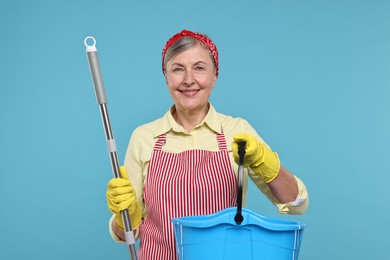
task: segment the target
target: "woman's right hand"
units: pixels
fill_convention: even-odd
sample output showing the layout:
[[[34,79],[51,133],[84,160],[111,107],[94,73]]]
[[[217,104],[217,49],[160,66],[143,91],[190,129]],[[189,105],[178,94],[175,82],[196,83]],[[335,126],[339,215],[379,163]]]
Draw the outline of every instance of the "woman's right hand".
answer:
[[[121,211],[128,209],[130,217],[131,222],[133,229],[137,227],[140,223],[142,218],[142,210],[139,204],[136,199],[136,194],[134,189],[132,185],[128,179],[128,175],[126,169],[121,165],[120,170],[122,178],[112,178],[108,183],[106,194],[106,197],[109,210],[116,215],[116,223],[119,229],[123,230],[124,228],[121,215]]]

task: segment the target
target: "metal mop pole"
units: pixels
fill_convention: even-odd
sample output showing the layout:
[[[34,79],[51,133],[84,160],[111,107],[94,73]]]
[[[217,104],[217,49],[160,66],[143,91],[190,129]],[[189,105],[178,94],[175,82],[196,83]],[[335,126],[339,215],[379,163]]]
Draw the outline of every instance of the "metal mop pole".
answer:
[[[106,95],[99,64],[96,46],[96,40],[91,36],[85,37],[84,43],[86,47],[86,51],[93,82],[98,104],[99,106],[106,137],[107,146],[111,161],[112,168],[113,174],[115,178],[120,178],[121,174],[119,168],[119,163],[117,154],[116,145],[111,128],[107,107],[107,100]],[[121,214],[125,229],[126,244],[128,245],[131,259],[133,260],[137,260],[135,245],[135,240],[134,235],[131,224],[128,210],[121,211]],[[87,40],[92,40],[93,44],[89,46]]]

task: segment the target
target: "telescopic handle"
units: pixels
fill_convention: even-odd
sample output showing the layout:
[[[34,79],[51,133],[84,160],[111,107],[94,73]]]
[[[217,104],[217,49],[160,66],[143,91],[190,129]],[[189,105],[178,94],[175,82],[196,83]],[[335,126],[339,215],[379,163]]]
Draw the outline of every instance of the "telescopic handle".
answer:
[[[242,210],[242,201],[243,177],[244,165],[243,167],[244,159],[246,142],[244,141],[239,141],[238,144],[239,163],[238,168],[238,182],[237,201],[237,212],[234,219],[236,223],[236,224],[240,225],[243,221]]]
[[[97,101],[99,105],[102,104],[107,103],[106,93],[105,90],[99,63],[96,46],[96,40],[91,36],[89,36],[85,38],[84,43],[86,47],[86,50],[90,67],[92,78],[95,90]],[[94,44],[90,45],[88,44],[88,40],[92,40]]]
[[[99,64],[97,53],[96,45],[96,41],[93,37],[89,36],[83,41],[86,47],[87,55],[96,95],[98,104],[100,109],[102,120],[105,132],[108,151],[110,156],[113,174],[116,179],[121,177],[115,141],[111,128],[107,106],[107,100],[106,95]],[[133,260],[137,260],[135,245],[135,239],[131,224],[128,209],[121,211],[122,219],[125,227],[125,231],[126,243],[129,249],[130,257]],[[88,45],[87,41],[90,39],[93,41],[93,45]]]

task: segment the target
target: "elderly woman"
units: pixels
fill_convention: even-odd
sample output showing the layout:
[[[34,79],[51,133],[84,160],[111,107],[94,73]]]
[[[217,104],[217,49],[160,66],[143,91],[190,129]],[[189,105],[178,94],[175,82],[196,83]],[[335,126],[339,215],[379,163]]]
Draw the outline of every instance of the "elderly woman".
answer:
[[[129,209],[132,226],[140,240],[138,255],[139,259],[177,259],[173,229],[170,219],[187,216],[210,214],[235,205],[237,193],[237,172],[238,152],[237,141],[246,140],[244,192],[244,200],[246,199],[247,175],[278,209],[281,214],[304,214],[308,205],[308,195],[304,183],[281,165],[277,154],[272,151],[247,121],[218,113],[209,102],[209,98],[218,78],[218,51],[211,39],[205,35],[184,30],[167,41],[162,53],[162,69],[169,91],[174,103],[163,117],[139,127],[132,134],[126,155],[124,165],[121,169],[124,179],[114,178],[109,181],[107,191],[107,200],[109,208],[114,214],[110,221],[110,231],[113,238],[117,241],[125,240],[120,210]]]

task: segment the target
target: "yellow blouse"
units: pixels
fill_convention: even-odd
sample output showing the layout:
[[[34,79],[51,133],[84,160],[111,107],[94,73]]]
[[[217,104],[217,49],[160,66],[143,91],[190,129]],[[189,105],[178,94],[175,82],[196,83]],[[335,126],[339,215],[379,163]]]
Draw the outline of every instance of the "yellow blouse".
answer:
[[[147,175],[148,166],[153,148],[159,135],[166,133],[166,144],[161,148],[169,152],[178,153],[187,150],[198,149],[214,151],[219,150],[216,134],[223,130],[234,170],[237,176],[238,169],[238,165],[234,162],[231,145],[233,141],[233,136],[238,133],[249,133],[255,136],[264,143],[264,141],[247,121],[240,118],[236,118],[218,113],[211,104],[208,113],[202,122],[189,133],[183,127],[176,123],[172,115],[174,111],[174,106],[161,118],[149,123],[140,126],[133,131],[126,154],[124,164],[129,174],[129,178],[136,192],[138,201],[142,207],[144,206],[143,199],[143,188]],[[248,180],[248,175],[254,183],[268,198],[278,209],[281,214],[303,214],[307,208],[308,194],[305,186],[299,178],[295,177],[297,181],[299,192],[297,199],[293,202],[285,204],[279,203],[273,195],[268,187],[249,167],[244,170],[243,191],[243,206],[245,206]],[[144,215],[148,213],[144,208]]]

